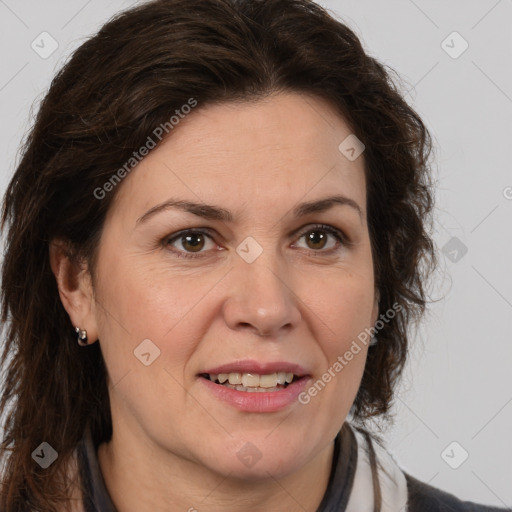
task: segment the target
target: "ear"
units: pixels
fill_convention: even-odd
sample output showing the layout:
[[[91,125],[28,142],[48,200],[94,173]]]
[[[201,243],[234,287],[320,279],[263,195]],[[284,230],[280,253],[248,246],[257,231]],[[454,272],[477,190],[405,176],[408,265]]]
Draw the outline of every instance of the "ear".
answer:
[[[60,297],[63,306],[67,312],[74,327],[86,330],[88,338],[90,344],[98,339],[98,335],[92,279],[86,264],[77,262],[72,256],[69,248],[69,244],[62,240],[51,240],[49,247],[49,253],[51,269],[56,279]]]

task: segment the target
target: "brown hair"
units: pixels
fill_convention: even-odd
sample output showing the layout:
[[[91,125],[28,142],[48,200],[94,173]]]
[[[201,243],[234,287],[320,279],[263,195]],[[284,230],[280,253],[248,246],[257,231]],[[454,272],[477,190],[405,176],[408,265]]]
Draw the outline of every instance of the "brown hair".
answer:
[[[2,363],[7,370],[0,411],[14,406],[5,419],[2,453],[10,452],[6,461],[0,505],[3,512],[22,511],[29,504],[35,510],[58,510],[68,496],[66,466],[89,421],[95,443],[109,441],[112,431],[106,370],[98,342],[84,349],[77,345],[73,326],[61,303],[49,260],[49,242],[58,238],[70,241],[70,256],[88,263],[94,277],[95,256],[104,220],[118,187],[98,201],[93,192],[102,187],[162,123],[193,97],[200,106],[214,103],[257,100],[277,91],[305,92],[327,100],[364,144],[368,221],[381,314],[399,303],[395,318],[378,331],[379,342],[370,348],[361,385],[351,411],[356,421],[389,414],[394,388],[403,369],[408,349],[408,325],[422,316],[426,305],[424,284],[435,264],[435,250],[426,228],[433,205],[428,160],[431,149],[430,135],[418,115],[403,99],[388,69],[366,53],[354,32],[310,0],[156,0],[118,14],[76,50],[64,67],[58,72],[40,106],[35,122],[24,144],[21,160],[7,189],[2,212],[2,231],[9,225],[2,271],[2,318],[6,332]],[[32,460],[31,452],[45,440],[58,451],[58,459],[44,471]]]

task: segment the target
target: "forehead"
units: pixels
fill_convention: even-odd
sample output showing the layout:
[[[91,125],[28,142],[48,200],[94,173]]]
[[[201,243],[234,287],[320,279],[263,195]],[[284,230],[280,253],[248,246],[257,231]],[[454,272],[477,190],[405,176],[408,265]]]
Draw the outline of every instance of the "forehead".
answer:
[[[173,146],[173,152],[184,153],[193,148],[195,158],[207,157],[214,162],[226,158],[235,161],[243,162],[247,165],[261,161],[275,161],[276,166],[281,162],[280,155],[287,161],[295,159],[328,160],[339,155],[338,144],[352,132],[345,120],[323,99],[302,94],[289,92],[282,92],[256,101],[246,102],[230,102],[221,104],[201,106],[183,119],[177,129],[168,140],[168,147]],[[254,160],[247,162],[245,159],[248,154],[253,154]]]
[[[196,202],[221,203],[234,212],[241,206],[276,213],[276,207],[317,198],[327,194],[340,193],[350,196],[364,209],[365,197],[364,162],[363,155],[351,162],[340,151],[339,146],[352,132],[345,120],[325,101],[319,98],[295,93],[280,93],[257,101],[198,106],[189,115],[185,116],[164,141],[147,155],[125,179],[119,192],[119,206],[129,206],[134,215],[170,197],[179,197]]]

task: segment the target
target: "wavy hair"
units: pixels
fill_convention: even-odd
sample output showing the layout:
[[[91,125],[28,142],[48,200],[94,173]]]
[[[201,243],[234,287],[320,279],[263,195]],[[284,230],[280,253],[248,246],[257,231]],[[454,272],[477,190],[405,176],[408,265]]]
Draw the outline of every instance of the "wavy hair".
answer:
[[[309,0],[155,0],[117,14],[74,52],[52,81],[23,144],[19,162],[5,194],[0,224],[7,244],[2,268],[1,315],[5,340],[1,363],[6,377],[0,403],[0,410],[5,413],[2,455],[5,459],[0,504],[2,512],[20,512],[29,506],[36,511],[60,511],[69,497],[70,481],[66,469],[88,421],[96,444],[109,440],[112,432],[106,369],[98,343],[82,349],[77,345],[74,329],[61,302],[49,259],[49,243],[56,238],[69,241],[70,256],[78,262],[87,262],[92,274],[104,220],[120,186],[98,201],[93,194],[146,142],[148,136],[193,96],[200,107],[215,103],[254,101],[280,91],[306,93],[327,100],[366,147],[364,151],[368,222],[381,314],[397,303],[401,306],[394,319],[378,331],[378,343],[370,347],[362,381],[350,413],[358,421],[389,414],[395,388],[407,358],[409,325],[422,317],[427,303],[425,283],[436,263],[433,241],[427,233],[433,205],[429,160],[432,147],[430,135],[418,114],[403,100],[394,71],[367,54],[355,33],[323,8]],[[56,447],[59,457],[48,469],[40,469],[30,455],[43,440]]]

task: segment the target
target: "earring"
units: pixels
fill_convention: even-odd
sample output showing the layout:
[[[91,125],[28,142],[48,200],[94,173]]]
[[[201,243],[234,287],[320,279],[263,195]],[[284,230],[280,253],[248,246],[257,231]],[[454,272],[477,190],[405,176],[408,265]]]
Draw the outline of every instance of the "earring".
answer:
[[[75,330],[77,337],[78,344],[81,346],[87,346],[88,344],[87,332],[86,330],[82,330],[78,327],[76,327]]]
[[[377,344],[378,340],[375,335],[372,335],[371,340],[369,344],[369,346],[373,346]]]

